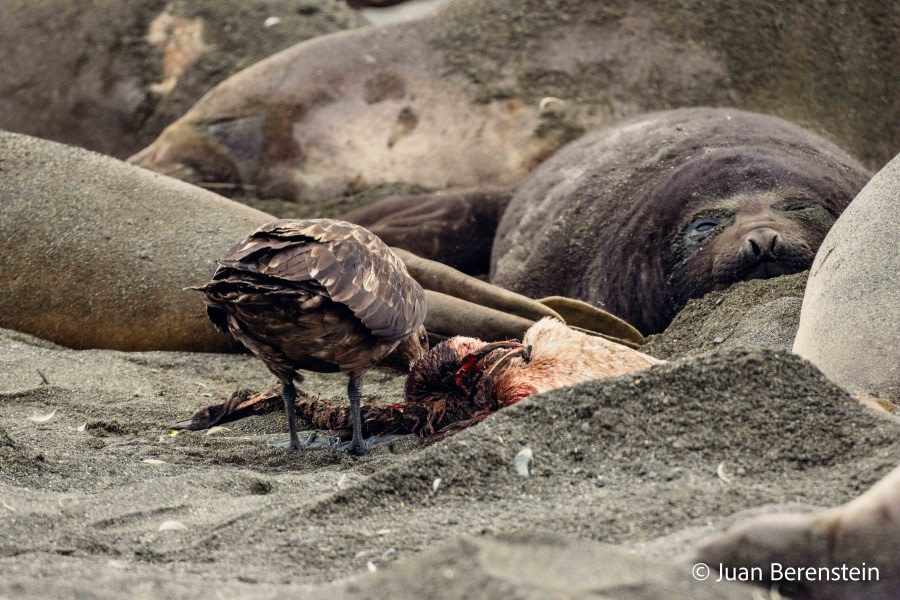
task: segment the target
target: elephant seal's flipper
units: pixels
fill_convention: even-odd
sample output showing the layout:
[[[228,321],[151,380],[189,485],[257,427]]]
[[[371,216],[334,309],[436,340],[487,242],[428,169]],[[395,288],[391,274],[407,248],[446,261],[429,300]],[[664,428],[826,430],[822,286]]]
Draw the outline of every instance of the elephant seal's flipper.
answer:
[[[689,565],[701,562],[713,568],[760,568],[764,578],[759,583],[780,583],[783,591],[801,592],[804,597],[838,600],[865,598],[872,600],[888,600],[900,597],[900,555],[896,552],[900,544],[900,465],[868,491],[847,504],[815,514],[769,514],[743,521],[719,536],[704,543],[694,554],[682,558],[680,562]],[[779,577],[787,568],[803,570],[800,577],[787,578]]]
[[[514,187],[487,187],[485,188],[390,197],[376,203],[346,213],[342,219],[368,228],[390,246],[402,248],[424,258],[438,261],[468,274],[484,274],[488,272],[492,242],[501,216],[514,193]]]
[[[460,298],[425,288],[428,310],[425,325],[428,332],[444,338],[460,335],[477,337],[485,341],[505,340],[514,338],[521,339],[527,329],[533,324],[532,320],[482,305],[476,304]]]
[[[405,264],[409,272],[423,288],[462,299],[470,303],[521,317],[532,322],[548,316],[564,321],[564,319],[552,309],[524,296],[490,284],[465,274],[441,263],[423,258],[412,253],[398,248],[392,248]],[[453,332],[452,335],[462,335],[462,332]],[[426,325],[428,330],[432,332],[432,328]]]
[[[598,335],[637,349],[645,340],[635,328],[612,314],[579,301],[562,297],[551,297],[538,301],[469,276],[441,263],[423,258],[405,250],[393,248],[395,253],[401,258],[412,276],[427,290],[429,307],[425,328],[439,339],[456,335],[474,336],[487,341],[520,337],[529,326],[544,317],[551,317],[589,334]]]
[[[625,321],[608,312],[581,301],[559,296],[552,296],[538,300],[538,302],[557,312],[570,327],[590,333],[597,332],[620,343],[639,346],[643,345],[645,340],[639,331]]]

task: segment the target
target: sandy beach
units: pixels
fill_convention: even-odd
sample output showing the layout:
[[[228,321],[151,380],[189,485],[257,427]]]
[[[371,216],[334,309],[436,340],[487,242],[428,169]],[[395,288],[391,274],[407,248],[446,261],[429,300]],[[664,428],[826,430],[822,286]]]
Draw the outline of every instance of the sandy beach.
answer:
[[[597,545],[595,552],[619,554],[633,569],[602,573],[630,573],[644,597],[666,598],[666,585],[698,586],[683,573],[661,566],[709,534],[749,514],[788,508],[806,510],[840,504],[859,494],[894,467],[900,457],[899,420],[863,408],[809,364],[784,351],[732,349],[676,360],[639,374],[592,382],[529,399],[433,446],[408,437],[360,458],[323,451],[288,453],[269,444],[286,438],[283,412],[253,416],[216,431],[171,433],[167,426],[244,388],[263,389],[273,379],[253,356],[162,352],[73,351],[6,329],[0,335],[0,561],[0,598],[123,598],[187,597],[261,598],[326,591],[341,597],[362,597],[402,588],[395,597],[416,597],[444,576],[437,567],[426,575],[420,571],[437,551],[446,569],[485,553],[486,559],[439,584],[449,596],[465,597],[473,578],[485,578],[479,590],[521,590],[509,597],[546,597],[516,569],[498,575],[497,558],[520,552],[524,558],[539,556],[547,544],[573,556],[553,572],[585,569],[579,544],[616,544],[616,550]],[[377,368],[365,379],[365,402],[390,402],[400,398],[403,375]],[[312,374],[301,387],[305,392],[339,400],[344,392],[344,377]],[[568,573],[553,584],[553,597],[582,597],[584,581]],[[738,597],[745,591],[711,582],[687,597]],[[517,475],[513,459],[525,447],[534,453],[531,477]],[[516,536],[546,532],[549,537],[523,544]],[[511,546],[493,558],[485,543]]]

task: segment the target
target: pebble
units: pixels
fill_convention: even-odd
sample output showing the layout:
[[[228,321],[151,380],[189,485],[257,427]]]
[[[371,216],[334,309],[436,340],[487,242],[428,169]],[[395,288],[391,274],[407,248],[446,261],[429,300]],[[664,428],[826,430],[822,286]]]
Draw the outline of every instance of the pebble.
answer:
[[[529,447],[525,447],[517,453],[514,460],[514,464],[517,472],[520,476],[528,477],[532,474],[533,458],[533,452]]]

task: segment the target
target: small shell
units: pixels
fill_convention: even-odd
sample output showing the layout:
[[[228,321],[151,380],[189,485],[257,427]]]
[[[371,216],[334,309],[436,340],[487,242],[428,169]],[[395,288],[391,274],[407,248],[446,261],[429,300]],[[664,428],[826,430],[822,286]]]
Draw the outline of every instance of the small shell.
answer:
[[[514,460],[514,464],[517,472],[520,476],[527,477],[531,475],[533,463],[533,452],[529,447],[525,447],[517,453]]]
[[[541,99],[539,103],[539,111],[541,114],[550,113],[561,109],[565,103],[561,98],[547,96]]]
[[[55,415],[57,411],[55,408],[53,411],[47,414],[43,415],[34,415],[28,418],[28,420],[37,423],[45,423],[50,421]]]
[[[725,472],[725,461],[720,462],[716,469],[717,475],[720,479],[722,481],[727,484],[733,480],[733,476],[730,475]]]
[[[168,520],[170,521],[165,521],[159,525],[158,530],[159,531],[182,530],[186,530],[187,528],[184,524],[179,521],[173,520]]]

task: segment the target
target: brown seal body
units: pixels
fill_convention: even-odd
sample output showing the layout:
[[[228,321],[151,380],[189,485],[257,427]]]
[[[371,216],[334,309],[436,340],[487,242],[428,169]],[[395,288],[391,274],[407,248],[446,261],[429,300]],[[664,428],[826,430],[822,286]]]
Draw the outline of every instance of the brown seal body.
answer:
[[[467,190],[454,190],[429,194],[405,195],[391,197],[344,214],[342,218],[365,227],[390,245],[402,248],[420,257],[438,261],[469,274],[486,274],[489,270],[491,249],[495,232],[501,217],[515,190],[511,187],[490,188],[490,187]]]
[[[737,104],[740,108],[773,113],[824,131],[869,163],[880,166],[894,154],[900,134],[897,25],[900,11],[896,5],[840,4],[818,0],[799,10],[777,0],[755,0],[725,9],[720,0],[655,4],[573,0],[552,3],[514,0],[452,0],[431,15],[404,23],[335,34],[304,42],[256,64],[220,84],[132,160],[145,167],[194,182],[266,197],[318,200],[391,182],[414,183],[431,189],[515,183],[550,154],[585,131],[608,125],[626,116],[669,107]],[[791,40],[784,39],[783,22],[791,22]],[[847,85],[847,73],[854,73],[854,86]]]
[[[200,302],[184,289],[208,278],[215,270],[213,258],[223,256],[232,244],[274,217],[190,185],[84,150],[22,135],[0,131],[0,325],[74,348],[105,348],[123,350],[229,351],[238,348],[232,339],[210,327]],[[519,336],[540,316],[572,315],[578,326],[640,345],[641,335],[601,311],[593,311],[584,318],[573,308],[556,304],[552,308],[464,275],[452,269],[406,253],[401,258],[426,291],[429,308],[428,329],[442,336],[468,335],[490,340]]]
[[[4,0],[0,5],[0,125],[2,129],[53,140],[124,158],[150,143],[168,125],[182,115],[213,86],[252,63],[303,40],[366,23],[356,12],[338,2],[309,3],[297,0],[271,0],[261,4],[239,0],[176,0],[168,3],[155,0]],[[277,14],[277,22],[266,21]]]
[[[184,288],[210,276],[214,270],[213,259],[223,254],[237,238],[271,220],[271,216],[197,188],[85,150],[22,135],[0,132],[0,301],[0,327],[21,331],[73,348],[106,348],[131,351],[145,350],[228,351],[236,346],[229,336],[217,332],[207,323],[202,304]]]
[[[867,171],[847,154],[825,140],[781,119],[729,109],[683,109],[646,115],[605,130],[594,132],[569,145],[535,171],[518,189],[501,220],[493,248],[491,282],[534,298],[555,294],[592,302],[628,321],[646,334],[662,331],[687,300],[745,279],[772,277],[808,269],[821,242],[835,220],[869,178]]]

